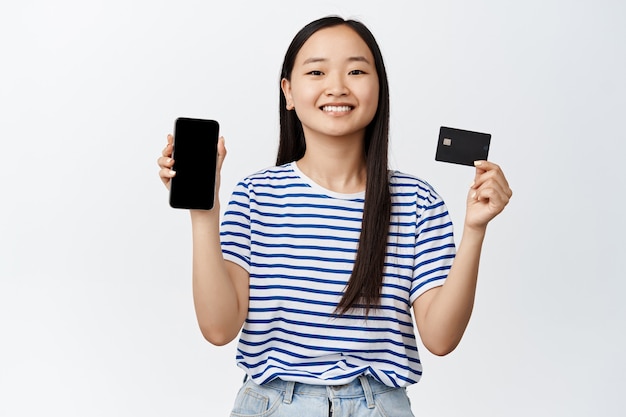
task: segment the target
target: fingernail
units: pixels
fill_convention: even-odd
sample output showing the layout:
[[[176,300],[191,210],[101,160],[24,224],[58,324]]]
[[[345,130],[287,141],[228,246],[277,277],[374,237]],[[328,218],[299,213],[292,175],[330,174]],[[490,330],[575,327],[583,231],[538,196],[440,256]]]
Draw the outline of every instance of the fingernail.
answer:
[[[477,167],[482,165],[482,161],[474,161],[474,165]]]
[[[475,185],[475,181],[473,181],[470,186],[470,188],[473,188]]]
[[[167,161],[168,164],[172,162],[172,159],[170,158],[168,158]]]
[[[174,175],[177,173],[173,170],[171,170],[169,171],[170,175]]]
[[[475,192],[473,192],[471,196],[472,199],[476,199],[477,193]]]

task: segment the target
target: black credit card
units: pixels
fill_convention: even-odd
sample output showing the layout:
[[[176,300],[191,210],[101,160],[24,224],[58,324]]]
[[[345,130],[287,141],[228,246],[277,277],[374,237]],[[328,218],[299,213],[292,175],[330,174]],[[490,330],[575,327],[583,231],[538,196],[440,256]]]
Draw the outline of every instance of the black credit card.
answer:
[[[477,132],[441,126],[440,130],[435,160],[439,161],[472,166],[474,166],[474,161],[479,160],[487,160],[491,138],[491,134]]]

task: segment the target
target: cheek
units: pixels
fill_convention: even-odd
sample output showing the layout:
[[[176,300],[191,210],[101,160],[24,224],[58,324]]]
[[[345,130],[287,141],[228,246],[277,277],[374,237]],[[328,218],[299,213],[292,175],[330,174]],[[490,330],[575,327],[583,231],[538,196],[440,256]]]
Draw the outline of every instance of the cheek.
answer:
[[[292,83],[291,95],[295,103],[303,103],[312,100],[316,98],[316,91],[308,85],[304,83],[294,82],[296,83]]]
[[[376,85],[370,88],[368,94],[364,97],[366,97],[367,106],[370,108],[372,116],[375,114],[378,106],[379,96],[379,91],[378,84],[376,84]]]

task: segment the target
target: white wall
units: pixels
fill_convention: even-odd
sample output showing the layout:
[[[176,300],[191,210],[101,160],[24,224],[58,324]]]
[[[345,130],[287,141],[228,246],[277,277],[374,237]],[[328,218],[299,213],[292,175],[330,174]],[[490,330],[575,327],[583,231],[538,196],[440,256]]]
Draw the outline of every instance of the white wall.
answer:
[[[377,36],[385,57],[392,89],[392,167],[419,175],[433,184],[448,202],[460,232],[466,191],[473,176],[472,169],[433,161],[438,127],[444,125],[493,133],[490,159],[502,164],[516,195],[509,206],[491,225],[485,247],[474,317],[459,348],[446,358],[433,357],[422,350],[425,376],[409,390],[417,416],[622,415],[626,350],[623,257],[625,229],[623,210],[625,137],[626,3],[619,1],[379,1],[103,1],[4,1],[0,7],[0,126],[3,175],[0,210],[0,415],[10,417],[49,414],[72,416],[118,416],[227,415],[243,374],[234,365],[235,343],[218,349],[203,341],[195,323],[190,286],[190,229],[187,213],[168,208],[166,191],[158,180],[156,160],[178,115],[219,119],[230,150],[223,171],[222,200],[226,200],[238,178],[273,163],[277,142],[278,73],[290,38],[308,21],[333,13],[362,20]]]

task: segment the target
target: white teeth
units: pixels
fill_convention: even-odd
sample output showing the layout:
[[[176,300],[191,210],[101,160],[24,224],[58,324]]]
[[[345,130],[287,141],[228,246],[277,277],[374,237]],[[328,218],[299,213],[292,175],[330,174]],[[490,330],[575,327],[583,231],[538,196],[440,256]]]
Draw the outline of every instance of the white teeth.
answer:
[[[346,112],[351,110],[352,108],[349,106],[323,106],[322,109],[323,111],[330,112]]]

